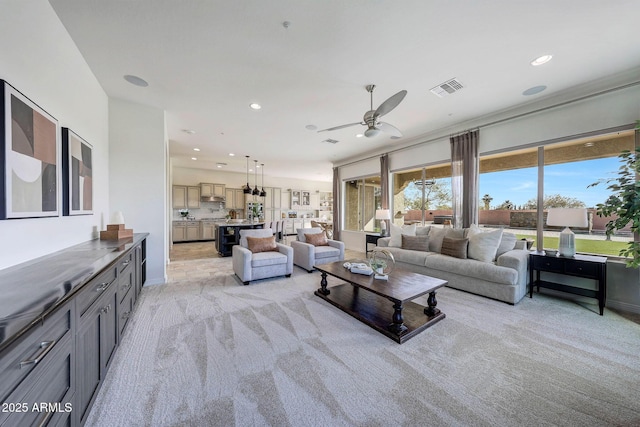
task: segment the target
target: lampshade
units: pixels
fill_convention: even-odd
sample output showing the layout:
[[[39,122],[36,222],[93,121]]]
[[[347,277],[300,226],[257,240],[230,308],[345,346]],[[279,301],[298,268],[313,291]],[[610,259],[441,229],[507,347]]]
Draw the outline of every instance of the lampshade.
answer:
[[[391,219],[390,209],[379,209],[377,210],[376,211],[375,218],[378,220],[386,220]]]
[[[559,244],[558,249],[560,256],[569,257],[573,257],[575,254],[575,235],[568,227],[587,227],[588,225],[587,210],[583,208],[552,208],[548,210],[547,221],[547,225],[552,226],[562,226],[566,227],[559,235]]]
[[[257,184],[257,160],[254,160],[255,164],[254,168],[255,186],[251,194],[256,196],[260,195],[260,191]]]
[[[587,209],[583,208],[548,208],[547,225],[552,226],[577,227],[588,227]]]
[[[125,224],[123,214],[121,211],[117,211],[113,213],[111,217],[111,224]]]
[[[370,127],[372,128],[368,128],[364,133],[365,136],[371,138],[369,137],[373,137],[379,134],[380,132],[380,130],[374,127]]]
[[[249,156],[245,156],[247,160],[247,165],[246,169],[247,177],[247,182],[245,187],[243,187],[243,193],[245,194],[249,194],[253,191],[252,190],[249,184]]]

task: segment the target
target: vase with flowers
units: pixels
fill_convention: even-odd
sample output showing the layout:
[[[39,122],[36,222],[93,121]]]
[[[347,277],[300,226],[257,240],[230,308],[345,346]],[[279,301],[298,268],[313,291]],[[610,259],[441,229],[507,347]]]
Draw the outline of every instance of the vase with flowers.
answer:
[[[182,218],[186,220],[188,215],[189,215],[189,210],[187,209],[180,209],[179,212],[182,217]]]

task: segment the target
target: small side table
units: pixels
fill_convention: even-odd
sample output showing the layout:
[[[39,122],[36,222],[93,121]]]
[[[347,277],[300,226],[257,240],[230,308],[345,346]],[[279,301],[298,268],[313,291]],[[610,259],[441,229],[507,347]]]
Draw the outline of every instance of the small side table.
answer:
[[[532,299],[534,286],[541,287],[597,299],[599,304],[599,309],[600,315],[603,315],[603,311],[606,299],[606,257],[579,255],[572,257],[548,256],[541,252],[531,252],[530,259],[529,295]],[[598,284],[597,290],[591,290],[569,285],[540,280],[540,273],[541,271],[597,280]],[[534,270],[536,273],[536,277],[534,281]]]
[[[382,236],[378,233],[372,234],[374,233],[366,233],[365,253],[366,253],[370,252],[369,248],[368,250],[369,244],[373,244],[377,246],[377,243],[380,238],[385,236]]]

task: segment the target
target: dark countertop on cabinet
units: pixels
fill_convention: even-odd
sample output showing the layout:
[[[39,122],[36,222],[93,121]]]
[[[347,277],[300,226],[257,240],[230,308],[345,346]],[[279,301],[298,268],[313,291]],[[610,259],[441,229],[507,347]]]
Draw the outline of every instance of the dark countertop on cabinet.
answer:
[[[85,284],[112,264],[126,252],[138,244],[147,237],[149,233],[137,233],[131,238],[112,241],[95,239],[4,269],[0,271],[0,351],[36,323],[41,321],[56,308],[65,302]]]

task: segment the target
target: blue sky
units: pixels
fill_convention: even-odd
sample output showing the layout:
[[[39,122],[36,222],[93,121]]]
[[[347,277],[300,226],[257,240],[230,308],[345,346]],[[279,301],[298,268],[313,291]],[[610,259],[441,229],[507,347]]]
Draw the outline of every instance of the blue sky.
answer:
[[[584,202],[587,207],[594,207],[598,203],[604,202],[610,193],[605,184],[587,189],[588,185],[597,181],[602,178],[611,178],[616,176],[620,163],[617,157],[607,158],[545,166],[545,195],[559,194],[575,198]],[[516,205],[522,205],[537,195],[537,168],[531,168],[481,174],[480,178],[479,195],[489,194],[493,199],[490,206],[495,206],[509,200]]]

